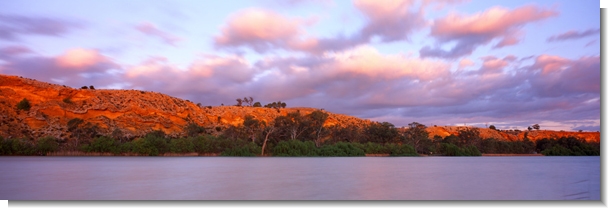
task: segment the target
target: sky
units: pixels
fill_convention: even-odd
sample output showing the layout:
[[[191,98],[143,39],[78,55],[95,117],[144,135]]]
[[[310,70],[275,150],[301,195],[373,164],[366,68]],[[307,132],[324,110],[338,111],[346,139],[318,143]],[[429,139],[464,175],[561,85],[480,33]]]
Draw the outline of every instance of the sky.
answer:
[[[6,0],[0,2],[0,74],[17,75],[76,88],[93,85],[98,89],[135,89],[158,92],[208,106],[235,105],[237,98],[252,97],[263,105],[277,101],[286,102],[288,107],[310,107],[382,122],[390,122],[399,127],[418,122],[428,126],[461,125],[484,127],[493,125],[500,129],[523,129],[538,123],[542,129],[600,131],[600,2],[596,0],[482,1],[450,0],[288,0],[180,1],[135,0],[73,1]]]

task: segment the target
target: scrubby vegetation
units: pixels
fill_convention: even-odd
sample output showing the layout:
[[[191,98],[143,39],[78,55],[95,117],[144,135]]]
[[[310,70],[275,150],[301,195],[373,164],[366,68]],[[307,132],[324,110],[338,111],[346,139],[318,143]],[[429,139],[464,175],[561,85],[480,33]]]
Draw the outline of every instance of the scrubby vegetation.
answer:
[[[173,154],[237,156],[274,156],[293,157],[364,156],[368,155],[399,156],[435,155],[440,156],[479,156],[483,154],[522,154],[541,153],[545,155],[566,155],[571,156],[600,154],[599,143],[591,143],[571,137],[541,139],[533,142],[526,138],[516,141],[505,141],[492,138],[482,139],[479,134],[479,130],[475,128],[463,128],[457,134],[444,137],[436,136],[430,139],[425,125],[416,122],[410,123],[405,129],[399,129],[389,122],[375,122],[362,126],[345,126],[339,125],[328,127],[323,126],[329,115],[321,110],[304,115],[298,111],[279,116],[268,122],[260,120],[253,116],[246,116],[243,123],[238,126],[215,126],[203,127],[191,121],[184,127],[182,137],[176,138],[169,137],[163,131],[154,131],[140,137],[127,138],[121,129],[113,129],[109,135],[100,134],[100,127],[78,118],[68,120],[66,128],[70,134],[67,138],[44,137],[36,140],[31,138],[15,139],[0,139],[0,155],[45,155],[59,151],[73,151],[87,153],[97,153],[113,155],[134,155],[157,156],[169,153]],[[247,98],[247,103],[252,106],[253,98]]]
[[[25,98],[24,98],[16,105],[18,106],[16,106],[18,110],[22,110],[29,111],[31,107],[31,105],[29,101]]]

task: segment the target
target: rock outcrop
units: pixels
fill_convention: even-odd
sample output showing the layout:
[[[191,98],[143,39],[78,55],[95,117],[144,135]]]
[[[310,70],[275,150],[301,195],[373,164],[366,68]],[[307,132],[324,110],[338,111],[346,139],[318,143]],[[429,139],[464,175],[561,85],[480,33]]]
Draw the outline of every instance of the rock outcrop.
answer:
[[[524,131],[508,130],[501,130],[499,131],[487,128],[478,128],[480,135],[481,139],[493,138],[501,140],[512,141],[522,140],[526,137],[533,141],[540,139],[547,138],[574,137],[584,139],[588,142],[600,142],[600,132],[569,132],[563,131],[541,130]],[[440,126],[434,127],[428,127],[427,130],[429,133],[429,137],[432,138],[436,135],[443,137],[448,136],[452,134],[458,136],[458,131],[465,128],[476,128],[474,127],[450,126]]]
[[[99,127],[99,134],[108,135],[116,129],[121,129],[125,137],[135,137],[142,136],[152,131],[161,130],[168,135],[176,137],[184,136],[184,127],[191,122],[212,130],[225,128],[242,124],[246,115],[252,115],[257,119],[269,122],[282,115],[297,111],[304,115],[308,114],[318,109],[310,108],[294,108],[276,109],[257,107],[213,106],[199,106],[189,101],[154,92],[135,90],[79,89],[13,76],[0,75],[0,136],[7,138],[20,138],[24,137],[35,138],[50,136],[61,139],[73,138],[67,125],[70,120],[77,118]],[[527,137],[534,141],[541,138],[558,138],[564,136],[572,136],[599,143],[600,137],[599,132],[569,132],[541,130],[528,132]],[[523,139],[527,132],[521,131],[502,131],[480,128],[480,134],[482,138],[494,138],[511,141]],[[372,122],[351,116],[326,112],[330,115],[324,125],[328,126],[339,125],[355,125],[361,127]],[[453,134],[458,136],[458,130],[465,127],[433,127],[426,128],[431,139],[436,135],[443,137]],[[25,98],[30,102],[31,107],[28,111],[16,109],[16,105]]]
[[[42,82],[31,79],[12,76],[0,75],[0,131],[0,136],[7,138],[19,138],[24,137],[37,138],[48,136],[63,139],[72,137],[66,124],[71,120],[77,118],[98,126],[101,135],[108,135],[115,129],[121,129],[125,137],[138,137],[155,130],[161,130],[171,136],[182,136],[186,125],[191,122],[209,129],[224,128],[230,125],[238,125],[242,124],[246,115],[251,115],[260,120],[268,122],[281,115],[286,115],[291,112],[300,111],[304,116],[318,109],[310,108],[292,108],[276,109],[257,107],[216,106],[199,106],[189,101],[154,92],[135,90],[77,89],[65,86]],[[371,121],[350,116],[326,112],[330,114],[324,126],[340,124],[361,126]],[[15,105],[25,98],[31,103],[31,109],[27,111],[17,109]]]

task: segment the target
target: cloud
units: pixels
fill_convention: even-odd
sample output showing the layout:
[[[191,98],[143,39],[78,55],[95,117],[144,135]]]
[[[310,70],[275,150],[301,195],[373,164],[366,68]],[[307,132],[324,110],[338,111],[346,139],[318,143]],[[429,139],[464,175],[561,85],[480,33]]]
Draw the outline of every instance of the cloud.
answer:
[[[81,28],[81,25],[77,23],[57,19],[38,17],[29,17],[17,15],[6,15],[0,14],[0,39],[11,41],[16,41],[21,39],[21,36],[28,35],[33,35],[52,36],[57,37],[66,34],[74,29]]]
[[[384,42],[390,42],[400,40],[408,40],[410,33],[417,29],[424,27],[426,23],[422,14],[411,10],[415,2],[408,0],[383,1],[365,0],[357,0],[353,3],[369,20],[367,24],[361,29],[361,35],[367,39],[377,36]]]
[[[474,64],[474,62],[472,60],[465,58],[463,59],[459,62],[458,69],[462,69],[467,67],[475,65]]]
[[[1,58],[5,63],[0,62],[0,66],[2,69],[2,73],[19,75],[45,81],[57,80],[57,83],[76,87],[86,85],[105,86],[110,85],[116,81],[120,82],[121,79],[108,71],[120,69],[119,65],[97,51],[93,49],[85,49],[79,48],[69,49],[64,53],[55,57],[51,57],[41,56],[30,50],[25,48],[16,47],[14,50],[20,51],[19,53],[7,54]],[[29,55],[24,57],[24,53]]]
[[[164,42],[169,45],[176,46],[176,43],[181,40],[180,38],[171,34],[166,32],[159,29],[154,25],[146,22],[147,23],[142,23],[136,26],[135,25],[135,29],[147,35],[159,38]]]
[[[597,95],[599,97],[601,81],[600,78],[600,56],[583,57],[577,60],[571,60],[556,56],[542,55],[537,57],[535,64],[531,66],[532,72],[539,71],[542,73],[534,73],[530,78],[531,89],[536,96],[551,97],[560,97],[587,94]],[[579,99],[573,96],[572,99]]]
[[[431,28],[431,36],[435,37],[440,45],[454,40],[457,44],[451,49],[447,51],[437,47],[432,48],[428,46],[423,47],[420,51],[421,57],[436,57],[453,59],[471,54],[478,46],[485,45],[496,39],[500,39],[499,43],[493,47],[497,48],[517,44],[522,32],[520,28],[524,25],[535,22],[559,15],[557,11],[549,9],[542,9],[532,5],[527,5],[511,10],[501,7],[494,7],[487,10],[482,13],[478,13],[471,15],[464,15],[452,13],[443,18],[436,20]]]
[[[75,48],[67,51],[61,55],[56,58],[56,62],[58,66],[66,68],[79,69],[85,69],[100,63],[107,61],[107,58],[99,53],[97,50],[86,49],[80,48]]]
[[[565,40],[579,39],[587,37],[593,36],[600,33],[600,29],[598,28],[596,29],[589,29],[585,31],[581,32],[575,31],[576,30],[571,30],[561,34],[553,36],[547,39],[547,42],[566,41]],[[596,36],[599,37],[599,36],[600,35]]]
[[[22,55],[27,54],[33,53],[34,52],[30,49],[24,46],[16,45],[12,45],[14,46],[9,46],[1,48],[0,49],[0,59],[7,59],[11,57],[18,56]]]
[[[215,37],[214,42],[217,47],[231,47],[246,46],[250,47],[257,52],[262,53],[275,48],[296,48],[305,49],[314,46],[316,43],[314,39],[306,40],[308,39],[301,40],[300,37],[304,33],[302,26],[306,23],[302,20],[289,18],[275,12],[268,10],[256,8],[250,8],[238,12],[230,17],[227,24],[223,27],[220,35]]]
[[[369,43],[376,37],[383,42],[408,41],[412,33],[427,26],[428,22],[424,19],[424,9],[430,5],[445,5],[458,3],[463,1],[443,1],[431,0],[424,1],[420,6],[416,7],[416,1],[406,0],[385,1],[357,0],[352,3],[366,18],[364,25],[351,35],[339,34],[332,37],[319,37],[306,33],[306,28],[311,25],[310,20],[288,17],[270,10],[255,8],[246,9],[233,14],[222,28],[222,32],[214,38],[215,47],[224,48],[249,47],[259,53],[265,53],[274,49],[281,49],[293,51],[300,51],[317,55],[321,55],[325,52],[338,52]]]

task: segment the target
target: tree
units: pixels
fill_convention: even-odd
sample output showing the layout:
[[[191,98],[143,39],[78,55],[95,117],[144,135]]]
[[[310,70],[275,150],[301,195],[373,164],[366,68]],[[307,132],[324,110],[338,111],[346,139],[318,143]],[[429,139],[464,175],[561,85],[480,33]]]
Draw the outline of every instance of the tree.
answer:
[[[535,124],[531,127],[534,129],[539,130],[540,129],[540,125],[539,124]]]
[[[94,86],[92,85],[88,87],[90,88],[88,89],[95,90]]]
[[[398,131],[392,123],[386,122],[378,123],[380,122],[373,122],[371,123],[365,127],[364,132],[366,136],[368,141],[378,143],[383,143],[394,142],[399,135]]]
[[[29,111],[31,107],[31,105],[29,101],[25,98],[24,98],[16,105],[17,109],[22,110]]]
[[[408,128],[405,132],[405,135],[404,135],[406,143],[412,146],[413,146],[417,153],[422,152],[421,144],[424,143],[430,143],[430,141],[428,138],[428,133],[426,130],[426,126],[417,122],[413,122],[413,123],[408,124]],[[429,140],[429,142],[425,142],[425,140]]]
[[[195,137],[199,135],[201,133],[205,132],[205,128],[204,128],[193,122],[190,122],[184,127],[184,131],[188,137]]]
[[[253,105],[253,107],[262,107],[260,102],[255,102]]]
[[[461,129],[457,132],[459,133],[458,137],[460,138],[460,141],[458,146],[462,148],[463,147],[471,145],[478,147],[480,147],[481,141],[480,132],[479,134],[479,129],[475,128],[463,128],[465,129]]]
[[[489,129],[496,130],[497,130],[495,126],[494,125],[490,125],[489,128]]]
[[[81,89],[88,89],[88,87],[86,86],[82,86]]]
[[[315,110],[315,111],[308,115],[310,119],[311,123],[310,127],[314,130],[315,134],[315,140],[314,140],[316,147],[320,147],[322,134],[326,131],[323,127],[323,126],[329,115],[326,113],[319,110]]]
[[[236,106],[242,106],[243,100],[239,98],[236,99],[237,103]]]
[[[292,141],[300,137],[300,135],[308,129],[310,123],[308,119],[301,115],[299,111],[296,112],[288,113],[287,116],[279,116],[275,118],[275,123],[284,136],[289,137]]]
[[[265,138],[262,146],[261,153],[262,157],[264,155],[265,149],[267,145],[267,142],[271,134],[275,132],[278,128],[275,124],[274,122],[266,124],[263,120],[261,123],[261,126],[263,126],[263,131],[265,135]]]
[[[252,116],[250,115],[246,115],[243,124],[247,132],[250,136],[250,140],[251,138],[252,142],[255,142],[255,136],[257,132],[261,127],[261,125],[260,121],[256,119]]]
[[[529,131],[533,130],[532,129],[529,125],[527,129],[529,130],[527,131]]]
[[[248,102],[249,106],[251,107],[253,105],[253,101],[254,101],[253,97],[249,97]]]

